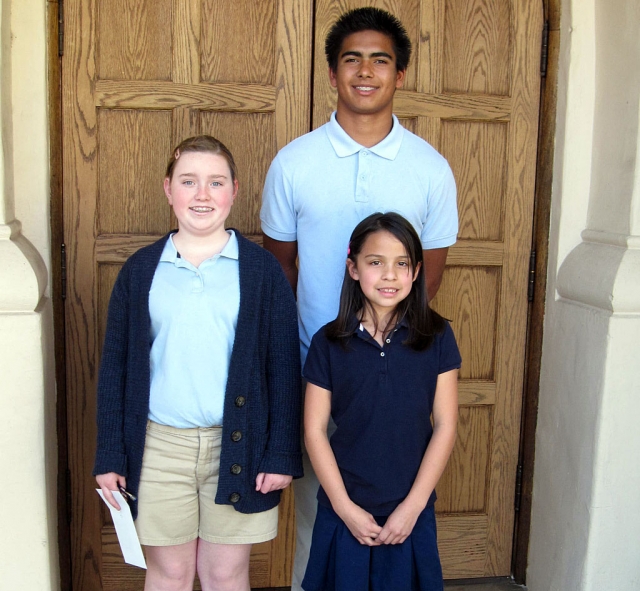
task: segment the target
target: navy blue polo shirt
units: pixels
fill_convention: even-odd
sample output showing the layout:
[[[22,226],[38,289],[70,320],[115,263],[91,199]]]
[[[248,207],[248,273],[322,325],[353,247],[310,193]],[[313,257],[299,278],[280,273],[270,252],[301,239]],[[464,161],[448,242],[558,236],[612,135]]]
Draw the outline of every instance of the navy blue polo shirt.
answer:
[[[346,349],[339,343],[326,339],[323,326],[313,337],[303,374],[308,381],[331,392],[331,416],[337,426],[330,443],[350,499],[376,517],[389,515],[408,494],[414,481],[433,431],[431,416],[438,374],[460,367],[461,359],[453,332],[447,322],[445,329],[427,350],[417,351],[403,344],[408,335],[408,327],[401,325],[387,337],[383,346],[379,345],[360,324]],[[332,505],[321,486],[317,501],[328,508]],[[436,498],[434,490],[427,505],[432,505]]]

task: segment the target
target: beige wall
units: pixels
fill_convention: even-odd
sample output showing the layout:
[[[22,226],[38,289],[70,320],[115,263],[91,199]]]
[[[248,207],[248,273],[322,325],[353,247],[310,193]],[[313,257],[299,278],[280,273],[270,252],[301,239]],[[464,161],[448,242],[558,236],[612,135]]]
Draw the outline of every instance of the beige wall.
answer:
[[[56,590],[59,586],[57,543],[56,484],[55,395],[53,369],[53,337],[50,301],[47,297],[49,251],[48,146],[46,90],[46,50],[45,3],[41,0],[0,0],[0,115],[2,122],[2,149],[0,162],[0,413],[4,418],[0,436],[0,471],[3,475],[2,498],[0,505],[0,587],[13,590]]]
[[[640,588],[640,473],[636,467],[640,443],[640,352],[640,4],[634,0],[563,0],[561,47],[548,283],[535,464],[532,523],[527,581],[530,591],[622,591]]]

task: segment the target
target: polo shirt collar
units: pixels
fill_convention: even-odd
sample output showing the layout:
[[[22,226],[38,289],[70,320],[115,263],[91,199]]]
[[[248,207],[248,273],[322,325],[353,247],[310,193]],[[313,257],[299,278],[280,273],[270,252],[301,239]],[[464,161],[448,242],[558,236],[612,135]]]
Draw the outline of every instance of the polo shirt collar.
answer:
[[[181,257],[175,246],[173,239],[175,232],[171,234],[166,242],[160,258],[160,262],[164,262],[171,263],[177,266],[185,266],[185,262]],[[237,237],[234,230],[226,230],[230,237],[228,241],[220,253],[211,258],[218,256],[236,260],[239,260],[239,249]]]
[[[351,320],[350,320],[353,324],[355,334],[360,338],[368,341],[373,339],[369,334],[364,328],[363,324],[358,320],[356,316],[353,316]],[[408,329],[408,324],[406,318],[402,318],[402,319],[397,325],[393,332],[397,332],[401,328]]]
[[[379,156],[388,160],[394,160],[399,152],[401,146],[404,133],[404,129],[395,115],[392,115],[393,123],[391,131],[381,142],[370,148],[366,148],[351,138],[344,130],[337,121],[336,116],[336,112],[334,111],[326,127],[327,136],[338,157],[346,157],[357,153],[362,150],[367,150]]]

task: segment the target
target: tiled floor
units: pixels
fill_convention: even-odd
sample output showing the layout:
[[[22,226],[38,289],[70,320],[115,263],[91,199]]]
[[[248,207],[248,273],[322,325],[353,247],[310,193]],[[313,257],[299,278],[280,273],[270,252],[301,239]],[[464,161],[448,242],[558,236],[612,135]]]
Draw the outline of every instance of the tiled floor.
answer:
[[[504,578],[506,579],[495,579],[487,580],[487,579],[476,582],[458,581],[445,582],[445,591],[526,591],[526,587],[516,584],[510,579]]]

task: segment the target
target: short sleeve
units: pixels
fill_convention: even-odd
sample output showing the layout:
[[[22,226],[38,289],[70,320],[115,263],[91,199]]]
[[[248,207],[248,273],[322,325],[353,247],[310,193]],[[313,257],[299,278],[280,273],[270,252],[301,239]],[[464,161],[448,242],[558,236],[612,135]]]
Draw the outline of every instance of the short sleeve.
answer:
[[[452,171],[445,161],[439,175],[433,179],[430,188],[428,199],[427,215],[421,233],[421,240],[424,250],[448,247],[456,242],[458,230],[458,214],[456,198],[456,186]]]
[[[303,377],[309,382],[329,391],[333,391],[330,362],[330,345],[324,334],[324,326],[313,337],[303,369]]]
[[[438,373],[444,373],[451,370],[460,368],[461,364],[461,357],[455,338],[453,331],[448,321],[446,324],[445,331],[439,336],[440,340],[440,352]]]
[[[260,215],[262,229],[264,233],[272,239],[284,242],[292,242],[297,240],[297,218],[293,202],[293,192],[290,182],[285,177],[280,155],[277,155],[270,167],[265,182],[262,199],[262,205]]]

